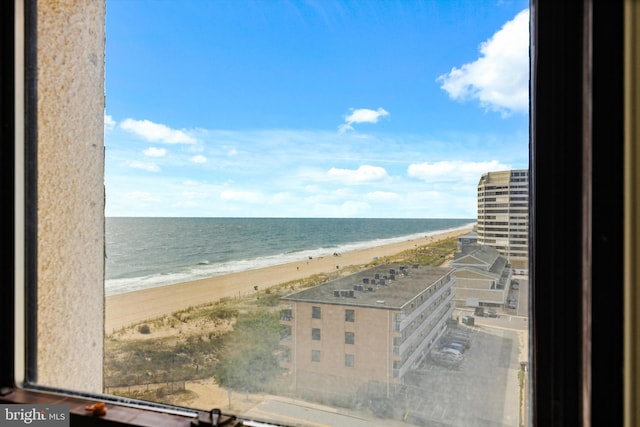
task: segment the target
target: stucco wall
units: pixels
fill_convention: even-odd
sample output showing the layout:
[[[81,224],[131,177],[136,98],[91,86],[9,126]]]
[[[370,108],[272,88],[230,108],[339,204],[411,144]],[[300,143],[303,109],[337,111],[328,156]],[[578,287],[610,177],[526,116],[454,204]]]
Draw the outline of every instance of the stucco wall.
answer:
[[[100,0],[39,0],[37,4],[37,34],[38,206],[38,376],[37,383],[44,385],[93,392],[102,392],[103,325],[104,217],[104,146],[103,141],[104,97],[105,3]]]

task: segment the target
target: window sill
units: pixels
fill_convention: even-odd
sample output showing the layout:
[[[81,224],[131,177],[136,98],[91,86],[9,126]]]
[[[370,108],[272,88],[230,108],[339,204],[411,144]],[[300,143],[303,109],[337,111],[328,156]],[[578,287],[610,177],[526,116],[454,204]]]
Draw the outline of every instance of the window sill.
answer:
[[[71,426],[124,426],[157,427],[171,426],[176,427],[190,427],[196,425],[208,425],[198,423],[198,418],[166,413],[159,411],[128,407],[114,403],[106,402],[107,413],[103,416],[95,416],[85,410],[85,406],[95,403],[96,401],[82,398],[14,388],[14,389],[3,389],[3,394],[8,391],[8,394],[0,396],[0,404],[63,404],[69,407]],[[241,423],[223,415],[220,419],[219,426],[241,426]],[[208,416],[207,412],[201,412],[202,417]]]

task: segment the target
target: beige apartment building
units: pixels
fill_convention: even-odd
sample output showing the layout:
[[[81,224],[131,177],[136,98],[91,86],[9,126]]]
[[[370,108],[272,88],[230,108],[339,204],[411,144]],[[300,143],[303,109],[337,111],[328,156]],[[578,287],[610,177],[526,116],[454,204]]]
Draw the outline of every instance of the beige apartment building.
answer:
[[[529,220],[528,207],[528,194],[529,174],[528,170],[507,170],[486,173],[481,176],[478,185],[478,211],[477,228],[478,244],[494,247],[500,253],[508,258],[514,269],[528,269],[528,224]]]
[[[281,366],[289,368],[294,391],[307,397],[318,398],[334,403],[372,395],[389,395],[395,385],[400,384],[410,369],[420,363],[444,331],[454,309],[452,288],[454,282],[453,269],[398,265],[386,265],[376,267],[285,296],[280,300],[286,306],[281,313],[282,337],[281,341],[282,357]]]

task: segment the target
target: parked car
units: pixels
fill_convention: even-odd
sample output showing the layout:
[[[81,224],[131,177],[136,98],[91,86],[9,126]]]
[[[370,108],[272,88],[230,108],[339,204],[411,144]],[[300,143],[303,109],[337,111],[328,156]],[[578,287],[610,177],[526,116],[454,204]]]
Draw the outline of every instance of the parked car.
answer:
[[[445,340],[441,342],[441,346],[440,349],[446,349],[448,348],[456,350],[460,352],[460,354],[464,353],[466,350],[466,346],[458,342],[446,340]]]
[[[464,335],[460,333],[451,332],[446,335],[445,335],[444,339],[449,342],[459,343],[459,344],[463,345],[466,349],[470,348],[471,342],[471,341],[468,335]]]
[[[456,368],[460,365],[462,361],[460,360],[456,360],[444,357],[445,356],[432,356],[431,359],[435,364],[449,368]]]
[[[453,348],[449,347],[443,347],[438,350],[441,353],[450,354],[456,356],[462,357],[462,352]]]
[[[496,311],[497,310],[491,309],[489,309],[486,314],[487,317],[494,318],[498,318],[499,316]]]
[[[443,352],[435,349],[430,352],[429,356],[432,361],[439,365],[444,366],[451,368],[457,367],[463,360],[463,356],[459,354],[455,354],[454,352]]]
[[[474,326],[475,322],[475,318],[474,317],[469,315],[465,315],[462,319],[462,323],[468,326]]]
[[[519,288],[519,283],[516,281],[512,281],[511,288],[514,290],[518,290]]]

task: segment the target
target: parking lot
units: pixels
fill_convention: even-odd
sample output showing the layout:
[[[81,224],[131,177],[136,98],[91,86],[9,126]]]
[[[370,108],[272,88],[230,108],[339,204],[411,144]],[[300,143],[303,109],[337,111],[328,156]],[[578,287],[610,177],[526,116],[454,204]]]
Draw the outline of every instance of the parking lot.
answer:
[[[526,356],[520,353],[527,347],[522,345],[522,340],[526,338],[526,332],[507,329],[500,329],[483,326],[467,327],[472,341],[469,349],[465,351],[463,361],[455,368],[443,366],[427,358],[423,364],[411,374],[407,376],[407,383],[404,388],[405,407],[410,408],[409,416],[416,420],[415,425],[441,426],[480,427],[519,426],[520,389],[517,372],[521,369],[520,363]]]
[[[526,400],[526,394],[521,394],[519,372],[522,368],[521,362],[528,362],[529,301],[527,276],[514,276],[519,285],[509,290],[508,296],[516,300],[516,308],[497,309],[495,315],[474,316],[474,308],[456,309],[453,316],[459,322],[452,329],[469,334],[471,345],[464,351],[462,361],[458,364],[436,362],[428,356],[421,366],[405,377],[405,384],[395,403],[397,407],[406,407],[405,418],[408,424],[436,427],[498,427],[528,425],[523,410]],[[464,325],[461,320],[466,316],[473,316],[473,325]]]

